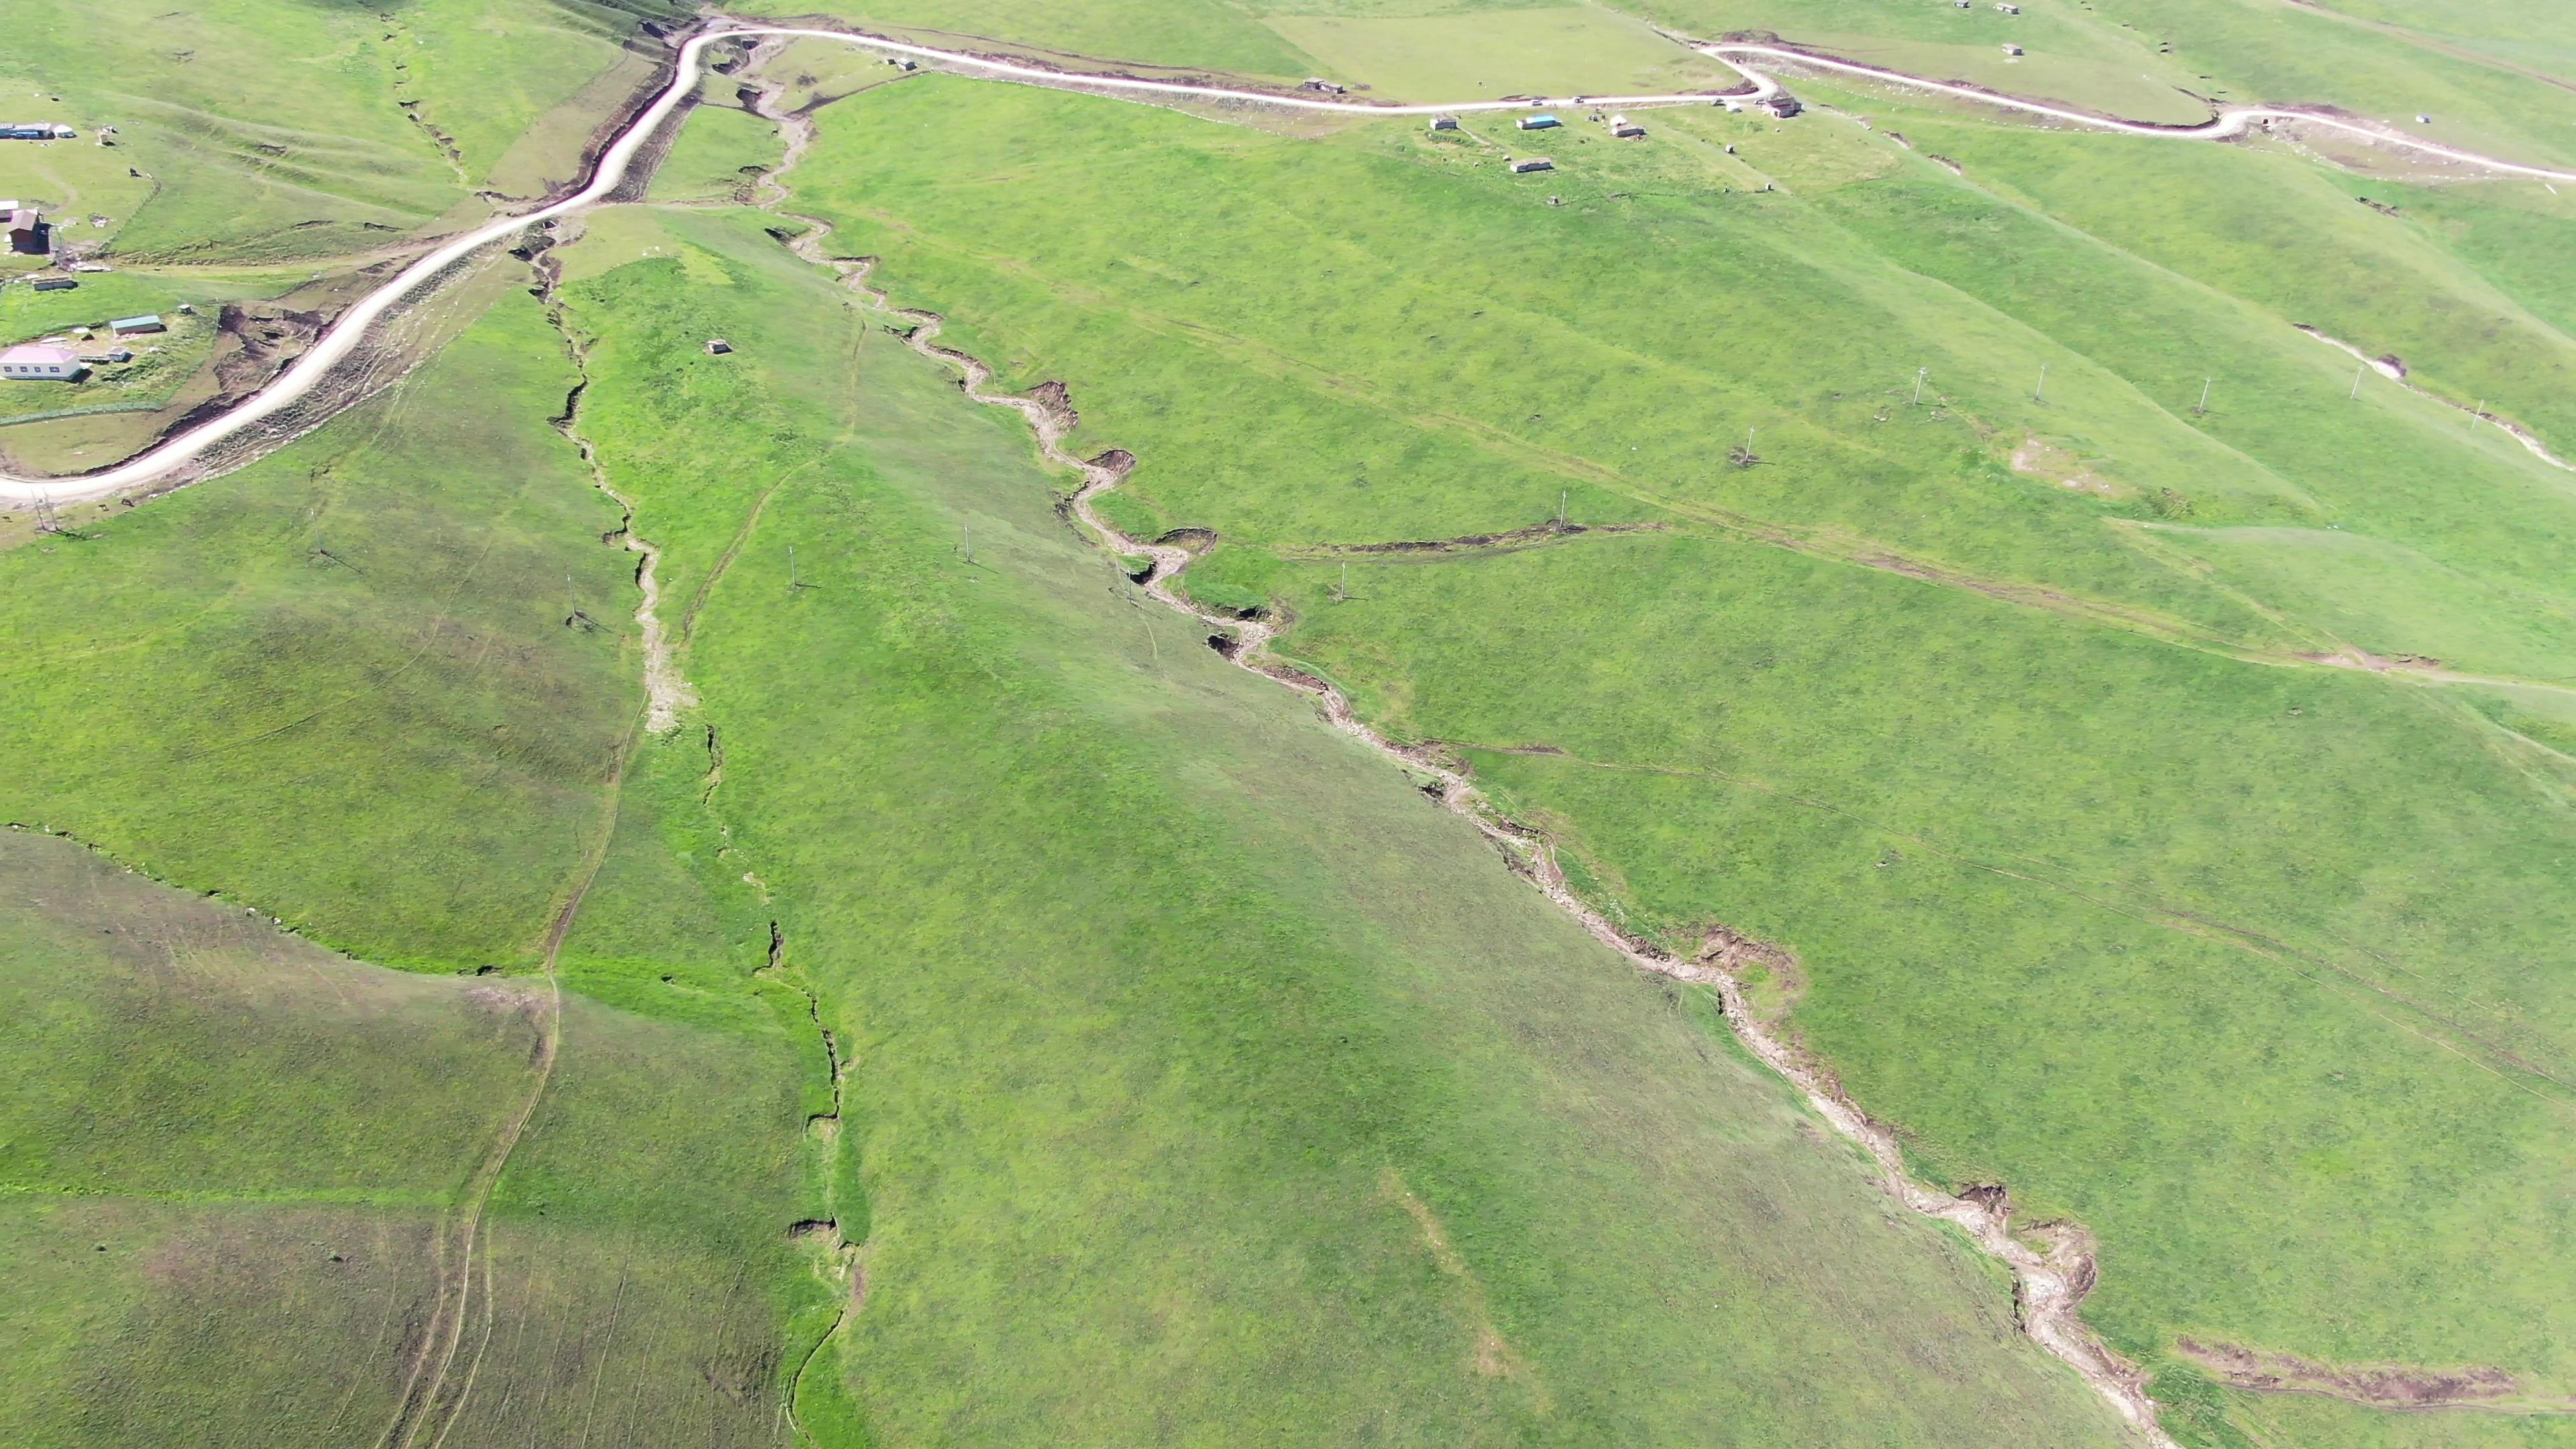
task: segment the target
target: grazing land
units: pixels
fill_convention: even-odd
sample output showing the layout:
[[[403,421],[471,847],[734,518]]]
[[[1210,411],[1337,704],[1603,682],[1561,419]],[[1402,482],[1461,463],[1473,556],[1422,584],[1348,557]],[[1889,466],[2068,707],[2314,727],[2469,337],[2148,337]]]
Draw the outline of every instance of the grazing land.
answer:
[[[63,839],[0,831],[0,984],[11,1060],[46,1065],[0,1092],[0,1260],[10,1265],[0,1318],[0,1434],[17,1443],[124,1445],[182,1435],[204,1445],[371,1442],[394,1417],[416,1368],[421,1326],[461,1294],[469,1309],[452,1376],[475,1379],[447,1442],[501,1445],[590,1432],[631,1440],[683,1422],[705,1443],[782,1444],[772,1401],[784,1306],[814,1290],[783,1225],[796,1216],[796,1073],[779,1030],[752,1037],[651,1021],[568,997],[556,1005],[541,978],[412,975],[359,965],[284,933],[258,914],[145,880]],[[562,1033],[561,1061],[467,1259],[456,1257],[459,1224],[473,1206],[457,1193],[536,1084],[530,1062],[551,1029]]]
[[[1652,149],[1578,134],[1540,185],[1505,176],[1490,147],[1387,126],[1296,142],[1063,96],[931,81],[842,102],[793,180],[905,303],[933,308],[1014,386],[1064,378],[1086,414],[1076,449],[1127,448],[1142,462],[1104,506],[1133,534],[1208,527],[1224,542],[1188,575],[1199,599],[1295,620],[1282,645],[1397,735],[1452,747],[1513,813],[1553,829],[1590,898],[1685,956],[1712,922],[1783,943],[1802,963],[1776,1004],[1861,1103],[1893,1120],[1933,1181],[2006,1180],[2029,1214],[2081,1219],[2104,1243],[2092,1321],[2172,1383],[2203,1372],[2184,1342],[2258,1345],[2315,1362],[2500,1366],[2523,1406],[2559,1402],[2576,1374],[2554,1346],[2562,1243],[2570,1006],[2551,961],[2569,766],[2559,752],[2569,599],[2550,561],[2566,531],[2565,478],[2491,427],[2383,382],[2347,402],[2350,360],[2289,326],[2314,317],[2443,358],[2425,386],[2513,372],[2548,438],[2528,347],[2442,345],[2445,297],[2503,302],[2511,274],[2441,234],[2403,234],[2409,298],[2379,325],[2327,289],[2359,266],[2317,267],[2246,237],[2156,266],[2146,199],[2104,216],[1944,167],[1851,124],[1662,113]],[[2213,149],[2140,163],[2173,196],[2267,188],[2344,248],[2369,244],[2286,158]],[[1510,532],[1558,512],[1576,523],[1654,524],[1653,531],[1424,553],[1371,546]],[[2048,139],[1875,110],[1879,124],[2036,157],[2138,144]],[[980,207],[1043,150],[1061,196],[1137,198],[1137,206]],[[2438,686],[2307,659],[2424,654],[2498,682]],[[2205,1434],[2272,1422],[2273,1403],[2211,1389]],[[2489,205],[2555,228],[2562,214],[2536,185]],[[1755,467],[1728,467],[1724,420],[1754,430]],[[2226,393],[2195,415],[2199,375],[2224,370]],[[1728,186],[1738,164],[1778,181],[1780,194]],[[2481,1417],[2484,1433],[2554,1422]]]
[[[2065,1371],[2012,1338],[1991,1270],[1877,1196],[1851,1153],[1824,1148],[1775,1086],[1730,1051],[1704,1000],[1648,984],[1551,909],[1401,776],[1151,607],[1060,519],[1016,418],[976,408],[840,289],[739,215],[619,216],[614,232],[653,224],[661,253],[585,275],[583,240],[566,256],[568,317],[591,341],[582,428],[663,553],[668,597],[696,600],[685,661],[710,733],[667,741],[738,871],[768,898],[784,970],[814,993],[846,1066],[835,1137],[867,1206],[855,1243],[869,1295],[803,1382],[807,1421],[894,1440],[1132,1439],[1156,1422],[1301,1439],[1522,1443],[1687,1437],[1748,1424],[1759,1438],[1900,1444],[1942,1439],[1995,1419],[2049,1442],[2110,1442],[2110,1414]],[[1827,1393],[1808,1353],[1874,1366]],[[707,358],[703,334],[735,339],[735,355]]]
[[[2576,850],[2575,194],[2283,121],[2223,145],[2089,132],[1783,63],[1806,112],[1641,107],[1642,137],[1577,104],[1542,139],[1483,113],[1456,127],[989,83],[811,38],[716,61],[627,184],[444,277],[268,442],[169,492],[0,515],[0,1049],[24,1071],[0,1087],[0,1441],[52,1444],[1125,1443],[2576,1446],[2576,985],[2565,968]],[[80,139],[0,144],[0,190],[39,199],[88,270],[69,292],[0,277],[0,345],[162,311],[173,328],[81,384],[0,383],[0,468],[75,473],[243,394],[427,241],[561,191],[661,80],[687,18],[656,3],[87,9],[23,0],[0,78]],[[1538,91],[1719,90],[1739,74],[1683,42],[1738,32],[2145,120],[2196,122],[2222,102],[2313,102],[2528,163],[2576,163],[2576,28],[2534,0],[2028,0],[2025,6],[1682,0],[1673,6],[893,0],[842,22],[1075,68],[1447,103]],[[2103,1358],[2052,1338],[2047,1249]],[[2020,1261],[1908,1202],[2018,1229]]]

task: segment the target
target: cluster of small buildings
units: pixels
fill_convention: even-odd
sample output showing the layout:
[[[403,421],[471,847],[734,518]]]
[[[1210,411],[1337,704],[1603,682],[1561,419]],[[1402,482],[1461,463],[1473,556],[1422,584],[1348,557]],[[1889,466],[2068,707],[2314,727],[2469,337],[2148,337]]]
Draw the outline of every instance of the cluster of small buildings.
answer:
[[[1998,12],[2008,16],[2017,16],[2021,14],[2021,6],[2011,0],[1997,0],[1993,8]],[[2019,44],[2006,43],[2001,47],[2008,57],[2021,57],[2025,52]],[[1973,0],[1954,0],[1955,8],[1964,11],[1973,9]]]
[[[1647,127],[1623,114],[1605,115],[1597,109],[1590,114],[1590,119],[1604,124],[1614,139],[1644,139],[1648,134]],[[1774,117],[1785,119],[1800,114],[1804,105],[1786,90],[1775,90],[1760,102]],[[1561,129],[1565,123],[1557,114],[1541,111],[1517,117],[1516,129],[1533,132]],[[1515,175],[1554,171],[1553,158],[1541,156],[1506,158],[1509,171]],[[1436,114],[1428,124],[1431,132],[1455,132],[1462,128],[1457,116]],[[1742,99],[1720,96],[1715,101],[1731,112],[1740,112],[1745,108]],[[1575,97],[1578,104],[1585,98]]]
[[[49,122],[19,123],[0,123],[0,140],[21,140],[44,141],[59,139],[76,139],[79,133],[72,127]]]
[[[91,356],[82,355],[55,341],[19,344],[0,351],[0,380],[77,382],[85,377],[94,363],[125,363],[134,357],[132,350],[119,346]],[[118,338],[165,332],[167,326],[157,313],[113,320],[105,325]],[[64,286],[76,285],[64,279]]]

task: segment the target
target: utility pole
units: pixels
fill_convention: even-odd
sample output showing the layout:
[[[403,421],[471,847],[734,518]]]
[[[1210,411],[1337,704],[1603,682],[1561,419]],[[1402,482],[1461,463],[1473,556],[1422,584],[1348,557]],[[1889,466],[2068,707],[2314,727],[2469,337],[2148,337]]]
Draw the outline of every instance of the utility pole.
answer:
[[[788,544],[788,551],[791,573],[791,593],[801,588],[793,544]]]
[[[2194,409],[2195,415],[2205,415],[2207,410],[2207,404],[2214,379],[2205,378],[2204,389],[2198,405]]]
[[[2358,391],[2367,370],[2366,362],[2357,368],[2355,377],[2348,398],[2357,399]]]
[[[2048,370],[2048,364],[2043,364],[2040,370],[2039,381],[2034,393],[2034,401],[2045,402],[2044,396],[2045,382]]]
[[[962,524],[962,546],[964,559],[970,565],[973,561],[971,539],[971,524]]]
[[[1570,490],[1560,490],[1560,504],[1557,513],[1557,522],[1561,526],[1567,521],[1567,507]]]
[[[2482,417],[2486,400],[2482,398],[2476,410],[2472,412],[2468,428],[2473,431],[2478,422]]]
[[[1919,367],[1912,399],[1910,405],[1919,405],[1921,392],[1924,382],[1928,375],[1928,367]]]

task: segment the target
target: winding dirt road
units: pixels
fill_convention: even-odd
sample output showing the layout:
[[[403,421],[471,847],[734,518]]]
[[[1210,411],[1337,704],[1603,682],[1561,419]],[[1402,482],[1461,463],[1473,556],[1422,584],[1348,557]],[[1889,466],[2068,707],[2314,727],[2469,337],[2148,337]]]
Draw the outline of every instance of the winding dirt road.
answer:
[[[529,213],[500,218],[448,240],[350,307],[303,355],[258,392],[227,412],[171,436],[131,460],[94,472],[63,478],[0,476],[0,504],[72,503],[100,499],[181,479],[219,447],[304,399],[359,348],[371,328],[454,266],[534,225],[591,207],[616,193],[639,155],[699,84],[702,55],[711,46],[738,40],[822,39],[935,62],[964,73],[1126,99],[1240,103],[1316,113],[1385,117],[1502,112],[1554,106],[1597,105],[1634,108],[1712,103],[1713,92],[1481,101],[1430,104],[1383,104],[1113,75],[1088,75],[847,31],[719,22],[682,44],[672,82],[600,154],[590,183],[563,199]],[[2395,128],[2307,108],[2275,106],[2228,107],[2198,126],[2169,126],[2125,120],[1995,93],[1978,87],[1922,78],[1775,44],[1690,43],[1746,75],[1756,99],[1780,89],[1766,65],[1812,68],[2120,134],[2169,139],[2229,140],[2278,122],[2311,125],[2499,175],[2576,183],[2576,173],[2494,159],[2407,135]],[[319,424],[297,419],[294,432]]]

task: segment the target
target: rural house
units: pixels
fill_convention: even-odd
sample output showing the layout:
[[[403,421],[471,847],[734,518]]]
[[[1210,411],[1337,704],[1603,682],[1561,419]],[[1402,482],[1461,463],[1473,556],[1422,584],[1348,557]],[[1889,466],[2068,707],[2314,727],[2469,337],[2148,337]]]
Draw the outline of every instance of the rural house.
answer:
[[[150,333],[160,333],[167,330],[162,318],[156,314],[147,314],[132,317],[110,320],[109,327],[118,337]]]
[[[1557,128],[1562,124],[1558,117],[1549,113],[1541,113],[1520,118],[1517,124],[1521,130],[1534,130]]]
[[[24,208],[10,210],[7,216],[7,234],[9,250],[19,254],[45,255],[50,253],[49,229],[35,210]]]
[[[1552,159],[1545,157],[1528,157],[1510,161],[1510,170],[1512,174],[1526,174],[1553,170]]]
[[[86,370],[80,359],[66,348],[49,344],[23,344],[0,351],[0,378],[11,380],[44,380],[77,381]]]
[[[1768,103],[1770,109],[1776,117],[1785,119],[1799,114],[1802,109],[1802,103],[1785,91],[1774,93]]]
[[[52,123],[0,123],[0,139],[31,140],[74,139],[78,134],[73,128]]]
[[[1459,122],[1457,118],[1452,116],[1437,116],[1430,123],[1429,129],[1433,131],[1454,131],[1459,129]]]

